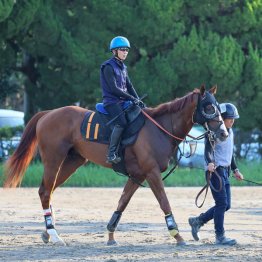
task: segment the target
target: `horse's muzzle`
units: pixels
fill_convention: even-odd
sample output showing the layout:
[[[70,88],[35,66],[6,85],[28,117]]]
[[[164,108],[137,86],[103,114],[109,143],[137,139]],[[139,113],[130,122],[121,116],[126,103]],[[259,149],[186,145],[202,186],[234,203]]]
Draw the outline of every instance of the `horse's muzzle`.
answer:
[[[221,141],[225,141],[229,135],[227,130],[222,130],[224,129],[218,131],[219,134],[216,134],[218,139]]]

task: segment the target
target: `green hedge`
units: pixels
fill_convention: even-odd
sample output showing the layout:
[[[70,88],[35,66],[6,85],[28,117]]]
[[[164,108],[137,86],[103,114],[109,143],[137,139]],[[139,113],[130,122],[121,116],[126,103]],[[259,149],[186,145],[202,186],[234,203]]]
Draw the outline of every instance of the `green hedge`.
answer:
[[[123,187],[128,179],[127,177],[116,174],[113,170],[91,164],[87,166],[83,166],[76,171],[66,182],[63,186],[72,187]],[[189,168],[184,168],[178,167],[164,182],[165,186],[171,187],[176,186],[202,186],[205,184],[204,173],[203,169]],[[43,166],[40,162],[31,164],[29,167],[22,182],[22,187],[38,187],[41,183],[43,171]],[[260,162],[253,162],[241,161],[238,166],[246,179],[260,183],[262,183],[262,176],[261,178],[262,168]],[[256,184],[249,183],[244,181],[240,182],[233,178],[231,178],[231,182],[233,186],[253,186]],[[0,173],[3,174],[3,165],[0,165]],[[1,174],[0,179],[1,186],[3,182],[3,177]],[[162,175],[163,178],[168,171],[164,173]]]
[[[22,126],[12,127],[4,127],[0,128],[0,139],[9,139],[13,137],[18,133],[22,134],[21,133],[23,132],[24,126],[20,125]]]

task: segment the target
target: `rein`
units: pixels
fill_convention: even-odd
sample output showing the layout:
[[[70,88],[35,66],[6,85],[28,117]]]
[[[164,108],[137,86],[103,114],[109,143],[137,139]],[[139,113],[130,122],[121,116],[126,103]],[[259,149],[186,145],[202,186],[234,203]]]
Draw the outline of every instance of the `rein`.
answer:
[[[140,111],[152,122],[160,129],[165,133],[169,135],[171,137],[178,140],[183,141],[186,139],[184,137],[183,139],[173,135],[173,134],[168,131],[163,127],[148,114],[143,110]],[[162,180],[165,180],[177,167],[179,162],[183,155],[178,146],[178,148],[180,151],[180,156],[178,160],[174,166]],[[135,183],[142,187],[147,187],[145,186],[129,175],[128,178],[132,180]],[[185,136],[187,136],[193,139],[197,139],[198,140],[203,138],[205,134],[204,132],[204,134],[196,138],[188,134]],[[112,122],[117,118],[120,116],[118,115],[113,119],[109,122]],[[119,175],[122,175],[117,172],[115,172]],[[177,142],[176,143],[177,145]]]
[[[162,180],[165,180],[177,167],[182,157],[184,152],[182,153],[180,148],[178,146],[178,139],[181,143],[181,141],[185,141],[186,137],[187,136],[195,140],[199,140],[206,136],[206,133],[213,149],[214,149],[214,144],[211,142],[214,142],[214,131],[209,130],[208,125],[206,119],[211,120],[209,119],[214,119],[215,117],[219,115],[219,109],[211,102],[212,105],[215,113],[211,114],[206,113],[204,109],[201,110],[201,112],[202,118],[197,118],[196,120],[196,116],[195,114],[199,109],[199,101],[194,112],[192,116],[192,123],[198,122],[199,123],[203,122],[203,121],[199,121],[204,119],[203,125],[205,125],[207,131],[203,134],[196,138],[188,134],[186,134],[184,138],[181,138],[174,135],[167,130],[162,126],[148,114],[143,110],[142,111],[145,117],[146,117],[153,123],[161,130],[169,136],[175,139],[176,145],[180,153],[180,155],[176,163],[175,164],[168,173]],[[195,203],[198,208],[202,207],[205,201],[209,186],[213,191],[217,192],[221,191],[222,187],[222,180],[216,170],[212,173],[213,172],[206,172],[206,184],[200,191],[197,196],[195,200]],[[219,189],[214,188],[214,187],[211,182],[211,178],[214,173],[217,177],[219,181]],[[199,197],[205,190],[205,194],[203,202],[199,205],[198,204],[198,199]],[[223,122],[224,121],[216,121],[220,123],[221,124],[217,127],[219,128]],[[172,122],[172,116],[171,118],[171,124]],[[173,125],[172,123],[172,127],[173,129]]]
[[[152,122],[161,130],[168,135],[176,140],[176,139],[181,141],[185,141],[185,138],[181,138],[174,135],[168,131],[163,127],[155,120],[148,114],[143,110],[142,109],[142,113]],[[177,142],[175,141],[177,145],[178,149],[180,153],[179,159],[177,160],[175,164],[170,170],[162,179],[163,182],[170,174],[174,172],[174,171],[177,167],[181,159],[184,155],[181,151],[179,147],[178,146]],[[205,137],[206,133],[207,133],[211,132],[208,130],[208,131],[201,135],[197,137],[192,136],[188,134],[185,137],[187,136],[195,140],[199,140]],[[192,122],[194,123],[193,120]],[[190,157],[189,155],[188,157]]]
[[[209,129],[206,122],[206,125],[207,131],[203,134],[198,137],[195,137],[188,134],[186,134],[184,138],[181,138],[174,135],[167,130],[162,126],[147,113],[143,110],[140,111],[144,114],[144,116],[147,118],[153,123],[161,130],[168,135],[174,139],[175,139],[176,145],[179,151],[180,151],[180,155],[179,158],[175,164],[168,173],[162,180],[162,181],[166,179],[177,167],[183,155],[181,152],[181,151],[176,140],[183,141],[185,141],[186,136],[187,136],[195,140],[199,140],[205,137],[206,134],[208,134],[209,140],[212,135],[213,132],[209,130]],[[210,180],[211,174],[207,180],[207,183],[199,193],[196,199],[196,205],[201,208],[204,203],[207,193],[208,188],[209,186],[216,191],[212,185],[210,181]],[[197,200],[200,195],[206,188],[206,192],[205,197],[203,202],[200,207],[197,204]],[[222,182],[220,177],[218,175],[218,177],[220,180],[220,187],[219,191],[221,190],[222,186]],[[192,116],[192,122],[194,125],[194,118],[195,110]],[[143,186],[143,185],[134,181],[135,182],[141,186]]]
[[[171,137],[178,140],[183,141],[184,139],[185,138],[180,138],[176,136],[175,136],[168,131],[163,127],[148,114],[143,110],[142,109],[142,113],[152,122],[160,129]]]
[[[142,113],[152,122],[161,130],[165,133],[169,135],[171,137],[178,140],[183,141],[186,139],[184,137],[182,140],[182,138],[175,136],[168,131],[163,127],[149,115],[143,110],[142,109]],[[178,160],[177,160],[175,164],[164,178],[162,178],[162,181],[164,181],[177,167],[183,155],[181,152],[181,151],[178,146],[177,142],[175,141],[179,150],[180,150],[180,156]],[[192,136],[188,135],[188,136],[192,138]]]
[[[221,191],[222,187],[222,180],[216,170],[215,172],[211,173],[212,172],[208,172],[206,176],[206,184],[200,191],[197,195],[195,201],[195,205],[199,208],[201,208],[205,202],[208,191],[209,186],[210,187],[216,192],[217,192]],[[160,129],[171,137],[178,140],[183,141],[186,139],[184,137],[182,140],[182,138],[175,136],[168,131],[163,127],[149,115],[143,110],[142,109],[142,113],[152,122]],[[180,155],[178,160],[177,160],[175,164],[168,173],[162,180],[163,181],[176,169],[183,155],[180,150],[179,147],[178,148],[180,151]],[[219,180],[219,185],[220,183],[219,189],[215,189],[211,182],[211,177],[214,173],[215,174]],[[208,137],[210,141],[211,139],[212,134],[210,130],[208,130],[208,131],[196,138],[188,134],[186,136],[196,140],[199,140],[205,137],[206,134],[208,134]],[[201,204],[199,206],[198,203],[198,199],[200,196],[205,190],[205,195],[203,200]]]
[[[177,167],[179,163],[179,162],[181,159],[183,155],[181,152],[181,151],[178,146],[179,152],[180,150],[180,155],[178,160],[177,160],[175,164],[170,170],[168,173],[168,174],[165,175],[162,179],[163,182],[170,174],[174,172],[174,171]]]
[[[124,175],[119,172],[116,171],[114,172],[120,176],[127,177],[132,180],[135,184],[137,184],[142,187],[147,187],[141,183],[136,179],[128,174],[129,175]]]
[[[168,131],[163,127],[155,120],[148,114],[143,110],[142,109],[142,113],[152,122],[160,129],[165,133],[169,135],[171,137],[178,140],[183,141],[185,140],[185,138],[181,138],[174,135]],[[187,136],[195,140],[199,140],[203,138],[204,138],[205,134],[210,131],[208,129],[208,131],[198,137],[195,137],[189,134],[188,133],[185,137]]]

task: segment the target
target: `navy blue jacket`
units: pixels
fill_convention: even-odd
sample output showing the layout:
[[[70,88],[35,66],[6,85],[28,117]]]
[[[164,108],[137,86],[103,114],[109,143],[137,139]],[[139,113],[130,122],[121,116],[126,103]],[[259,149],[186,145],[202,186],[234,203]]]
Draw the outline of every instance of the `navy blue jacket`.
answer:
[[[120,103],[125,100],[129,100],[133,101],[135,98],[139,98],[128,76],[127,69],[124,63],[114,57],[104,62],[101,66],[100,73],[100,81],[102,89],[103,100],[104,106],[111,104]]]

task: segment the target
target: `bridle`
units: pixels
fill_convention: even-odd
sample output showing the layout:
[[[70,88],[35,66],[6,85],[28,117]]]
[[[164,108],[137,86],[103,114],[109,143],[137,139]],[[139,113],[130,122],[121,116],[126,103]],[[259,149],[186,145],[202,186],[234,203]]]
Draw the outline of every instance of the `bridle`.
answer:
[[[218,104],[213,95],[212,96],[209,92],[205,92],[204,96],[199,95],[198,99],[198,103],[192,117],[192,121],[194,124],[197,123],[201,125],[212,135],[213,139],[215,139],[217,131],[218,131],[223,123],[222,117],[221,116],[219,104]],[[210,121],[214,122],[218,122],[218,124],[215,130],[211,130],[208,124]],[[205,108],[206,110],[207,108],[209,112],[210,110],[210,113],[206,112]]]
[[[201,102],[201,96],[199,93],[198,101],[197,105],[192,115],[192,122],[193,124],[197,123],[202,125],[205,128],[206,132],[198,137],[194,137],[188,134],[183,138],[178,137],[174,135],[173,124],[173,120],[171,115],[171,122],[172,134],[162,126],[148,114],[143,110],[141,110],[144,115],[161,130],[169,136],[174,139],[177,147],[180,151],[180,155],[174,166],[170,170],[161,180],[165,180],[177,167],[183,155],[180,150],[178,146],[177,140],[181,141],[185,141],[186,136],[187,136],[195,140],[199,140],[203,138],[207,135],[208,139],[209,139],[211,144],[214,144],[216,131],[218,130],[223,123],[222,118],[217,120],[214,118],[219,118],[220,114],[220,110],[218,104],[214,98],[210,100],[212,101],[207,105],[211,106],[213,113],[209,114],[205,112],[204,105],[201,109],[202,101],[206,98],[206,94]],[[198,194],[196,198],[195,203],[198,208],[202,207],[205,201],[209,185],[215,191],[219,192],[222,187],[222,182],[219,176],[215,170],[215,174],[220,180],[220,186],[218,190],[214,188],[210,180],[212,174],[207,174],[206,179],[207,183],[201,190]],[[215,130],[210,130],[208,122],[215,121],[219,123]],[[201,205],[197,204],[198,197],[201,195],[204,190],[206,190],[204,199]],[[212,94],[207,94],[210,95]],[[189,157],[191,156],[186,156]]]
[[[196,107],[192,115],[192,123],[195,124],[197,123],[202,125],[205,128],[206,132],[202,135],[200,136],[201,138],[197,137],[197,138],[188,134],[186,134],[184,138],[181,138],[172,134],[172,133],[167,130],[162,126],[148,114],[143,110],[141,110],[143,114],[161,130],[169,136],[175,140],[184,141],[187,136],[193,139],[198,140],[205,136],[207,132],[214,137],[216,132],[220,127],[223,123],[223,121],[221,120],[216,120],[214,119],[220,115],[219,107],[215,99],[212,99],[216,102],[211,104],[211,105],[214,109],[215,112],[211,114],[208,114],[204,112],[204,108],[201,109],[199,108],[200,98],[201,95],[199,94],[198,102]],[[219,123],[218,127],[213,131],[209,129],[208,122],[215,121]],[[173,121],[171,116],[171,126],[173,130]],[[202,115],[200,116],[202,117],[198,117],[197,113]]]
[[[210,104],[213,106],[215,112],[211,114],[209,114],[204,111],[204,106],[200,111],[201,98],[201,94],[199,94],[198,98],[198,102],[195,108],[191,118],[192,120],[192,124],[196,123],[200,124],[205,127],[206,132],[198,137],[196,137],[192,136],[187,133],[184,138],[181,138],[172,134],[173,132],[173,126],[172,115],[171,118],[171,125],[172,131],[170,132],[167,130],[162,126],[147,113],[142,109],[141,111],[146,118],[148,119],[166,134],[174,140],[177,147],[179,149],[177,140],[181,141],[185,141],[185,139],[187,136],[195,140],[199,140],[203,138],[207,133],[210,138],[214,139],[215,135],[215,132],[211,130],[210,129],[208,125],[209,120],[210,121],[216,121],[220,123],[215,131],[217,131],[223,123],[223,121],[217,120],[213,120],[220,115],[219,110],[218,104],[214,98],[208,91],[208,93],[211,99],[212,96],[213,98],[210,100],[214,102]],[[162,180],[164,180],[174,171],[183,155],[180,151],[180,156],[178,160],[174,166]],[[138,182],[135,183],[137,183],[141,186],[145,187],[144,186]],[[205,95],[202,101],[207,97]],[[201,119],[200,123],[197,119]],[[201,114],[201,117],[199,118],[199,114]]]
[[[214,146],[216,138],[216,134],[219,129],[223,123],[223,121],[221,115],[220,108],[216,101],[216,100],[211,98],[211,103],[208,104],[209,110],[214,112],[210,114],[205,113],[205,108],[204,106],[206,102],[204,101],[198,101],[198,105],[196,110],[193,116],[193,120],[196,119],[198,123],[202,124],[206,130],[210,131],[207,135],[207,139],[208,139],[212,147],[214,153]],[[197,195],[195,199],[195,204],[198,208],[202,207],[205,201],[207,194],[209,186],[211,187],[213,191],[217,192],[221,191],[222,187],[222,182],[221,178],[217,172],[216,169],[213,173],[211,172],[206,172],[206,184],[200,191]],[[214,188],[214,187],[211,182],[211,177],[214,173],[218,179],[220,184],[219,189]],[[218,125],[216,129],[212,131],[209,128],[208,123],[209,121],[218,122]],[[199,206],[198,204],[198,200],[199,196],[205,191],[205,195],[203,200],[201,204]],[[200,118],[197,114],[197,110],[198,110],[200,111]],[[203,104],[202,108],[200,108],[201,104]],[[206,98],[204,96],[203,100]],[[218,118],[218,120],[215,119]]]

